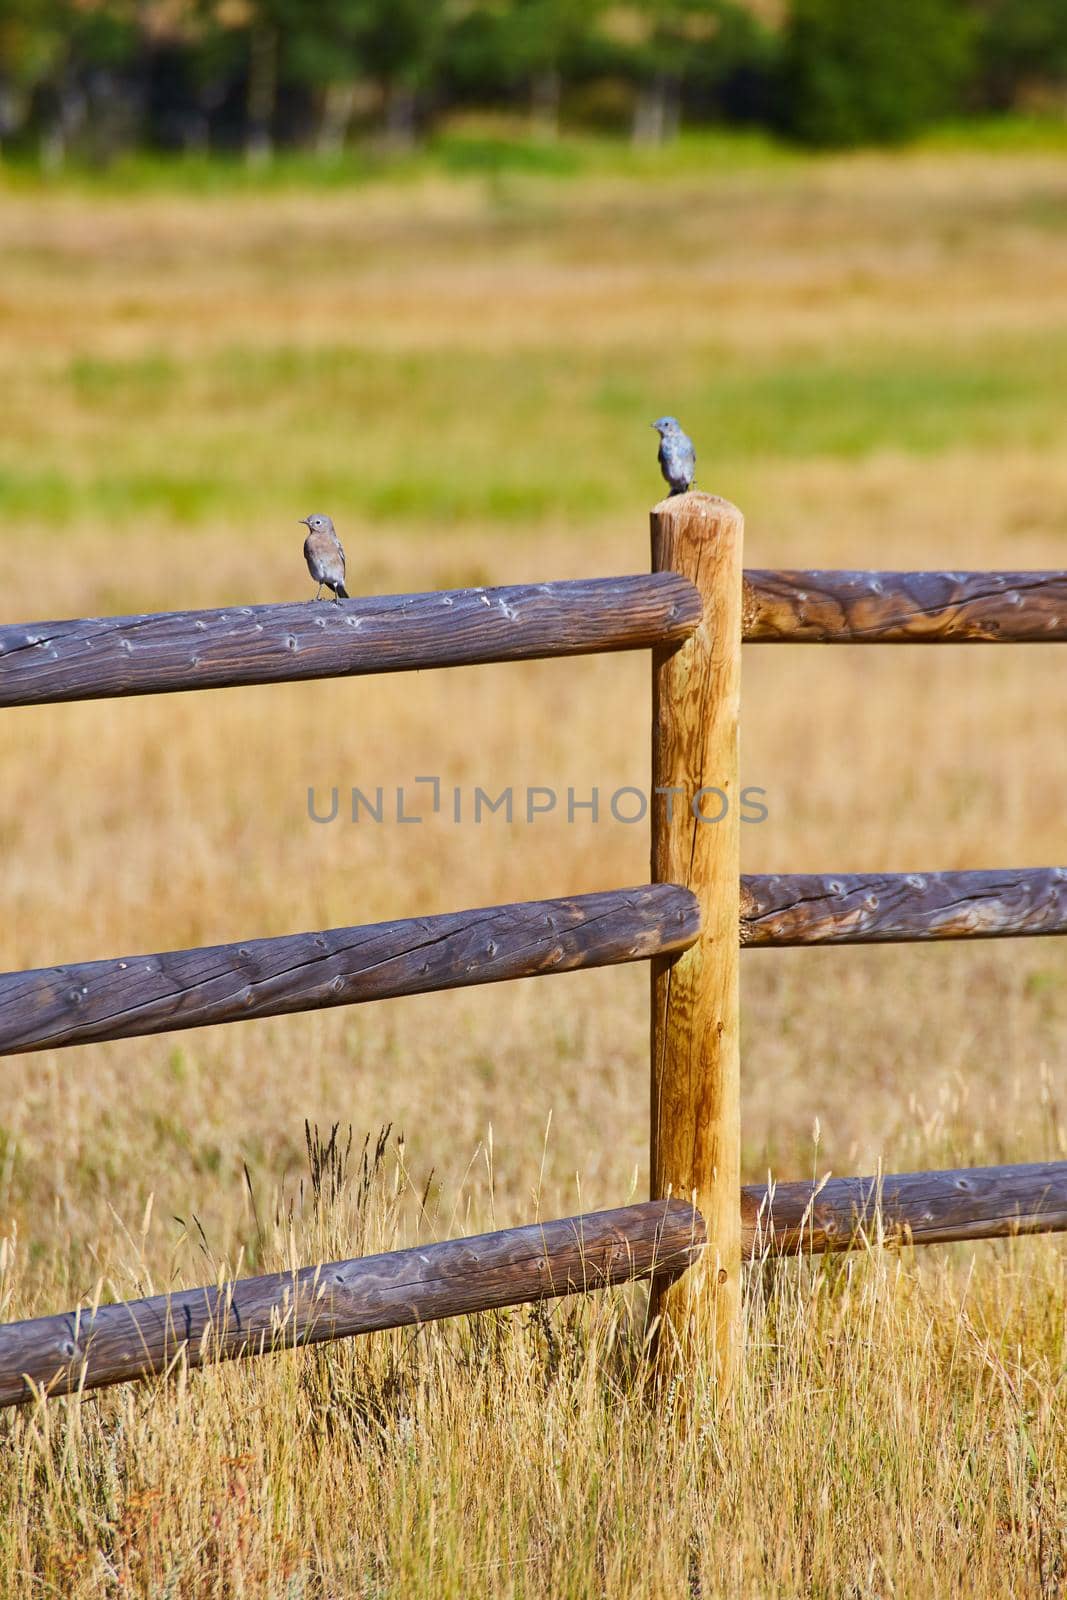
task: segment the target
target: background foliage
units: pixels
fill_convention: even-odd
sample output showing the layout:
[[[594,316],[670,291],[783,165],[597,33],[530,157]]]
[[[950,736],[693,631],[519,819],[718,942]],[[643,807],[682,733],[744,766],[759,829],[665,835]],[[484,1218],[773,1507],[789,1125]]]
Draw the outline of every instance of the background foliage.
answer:
[[[647,144],[669,139],[683,120],[763,123],[807,142],[839,145],[904,138],[942,116],[1022,108],[1061,109],[1067,96],[1067,9],[1062,0],[894,0],[862,8],[844,0],[637,0],[619,6],[607,0],[7,0],[0,13],[0,144],[33,153],[52,168],[70,156],[103,162],[133,145],[173,151],[238,150],[264,161],[278,144],[336,154],[350,137],[363,132],[404,147],[424,136],[446,114],[477,108],[517,109],[551,134],[563,124],[625,131]]]

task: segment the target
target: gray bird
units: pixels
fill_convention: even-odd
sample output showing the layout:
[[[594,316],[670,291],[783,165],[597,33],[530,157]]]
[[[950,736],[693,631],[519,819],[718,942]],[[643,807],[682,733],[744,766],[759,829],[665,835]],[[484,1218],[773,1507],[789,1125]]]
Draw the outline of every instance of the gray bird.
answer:
[[[694,480],[696,459],[693,443],[682,429],[677,419],[671,416],[663,416],[652,424],[660,437],[658,459],[662,474],[668,485],[671,495],[681,494],[691,488]]]
[[[329,515],[313,514],[299,521],[310,530],[304,543],[304,554],[311,576],[318,585],[315,600],[320,599],[323,586],[333,593],[335,601],[349,598],[344,582],[345,570],[345,555]]]

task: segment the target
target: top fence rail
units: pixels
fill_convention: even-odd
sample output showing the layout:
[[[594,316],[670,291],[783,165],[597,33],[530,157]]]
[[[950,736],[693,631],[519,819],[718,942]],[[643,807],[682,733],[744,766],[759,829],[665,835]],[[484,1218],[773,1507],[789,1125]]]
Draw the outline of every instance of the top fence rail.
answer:
[[[750,643],[1027,643],[1067,641],[1067,571],[961,572],[785,571],[754,570],[744,573],[743,638]]]
[[[620,577],[362,598],[339,603],[300,603],[3,626],[0,630],[0,707],[382,673],[638,649],[684,640],[701,620],[701,601],[695,586],[678,574],[663,572]]]
[[[702,617],[696,586],[677,573],[662,571],[631,576],[364,598],[333,605],[302,603],[0,626],[0,706],[6,707],[630,650],[679,643],[692,633]],[[743,639],[753,643],[1067,643],[1067,571],[962,573],[752,570],[744,578]]]

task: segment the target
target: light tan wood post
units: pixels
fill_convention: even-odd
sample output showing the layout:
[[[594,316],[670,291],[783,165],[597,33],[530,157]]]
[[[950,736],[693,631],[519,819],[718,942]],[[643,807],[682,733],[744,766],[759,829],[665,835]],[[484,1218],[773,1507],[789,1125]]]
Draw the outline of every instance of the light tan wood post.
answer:
[[[728,1390],[736,1361],[740,1316],[739,920],[740,862],[738,739],[742,622],[743,516],[731,503],[705,493],[691,492],[663,500],[651,513],[652,567],[681,573],[698,587],[705,607],[702,623],[684,643],[653,651],[652,818],[652,879],[690,887],[702,908],[700,939],[680,956],[653,959],[651,1007],[651,1194],[694,1200],[705,1219],[708,1243],[701,1261],[675,1283],[656,1287],[653,1308],[662,1318],[659,1346],[661,1363],[700,1352],[713,1356],[721,1391]]]

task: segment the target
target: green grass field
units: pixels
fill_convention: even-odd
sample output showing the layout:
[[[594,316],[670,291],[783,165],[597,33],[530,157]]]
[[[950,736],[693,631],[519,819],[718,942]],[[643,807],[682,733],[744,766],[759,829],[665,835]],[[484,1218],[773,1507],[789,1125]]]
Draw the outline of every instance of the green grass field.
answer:
[[[325,509],[343,533],[353,594],[637,571],[647,565],[647,509],[660,495],[650,418],[677,411],[698,441],[699,482],[745,508],[748,565],[990,568],[1067,566],[1067,168],[1056,140],[1020,126],[975,144],[947,131],[912,151],[815,159],[749,141],[697,140],[639,159],[608,145],[514,145],[473,128],[403,169],[310,174],[295,160],[266,179],[219,167],[0,179],[0,621],[311,598],[296,518]],[[1,1419],[0,1593],[38,1596],[532,1596],[1056,1596],[1067,1581],[1067,1281],[1057,1239],[881,1253],[749,1274],[746,1371],[727,1413],[717,1414],[699,1369],[689,1398],[651,1401],[642,1381],[642,1292],[392,1336],[29,1408]],[[8,1060],[0,1127],[0,1314],[4,1319],[625,1201],[647,1189],[647,973],[626,968]],[[392,785],[437,772],[446,784],[615,786],[648,781],[649,662],[639,655],[50,708],[0,718],[3,970],[641,883],[649,871],[644,829],[593,824],[315,828],[306,817],[307,787]],[[747,954],[742,961],[745,1180],[1066,1157],[1067,958],[1059,940]],[[769,822],[744,830],[745,871],[856,871],[1040,865],[1064,861],[1067,674],[1055,648],[1021,650],[759,650],[745,655],[742,779],[768,790]],[[383,1162],[323,1195],[308,1183],[303,1123],[391,1133]]]

